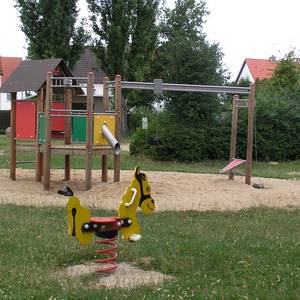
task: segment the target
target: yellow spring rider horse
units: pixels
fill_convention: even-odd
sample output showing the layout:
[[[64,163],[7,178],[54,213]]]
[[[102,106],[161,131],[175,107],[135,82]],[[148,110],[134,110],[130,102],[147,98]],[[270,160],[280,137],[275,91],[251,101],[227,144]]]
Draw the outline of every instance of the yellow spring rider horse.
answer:
[[[123,195],[118,210],[118,216],[108,217],[91,217],[89,210],[81,206],[79,199],[76,197],[71,197],[68,202],[67,206],[68,232],[70,236],[75,236],[78,241],[83,245],[91,243],[94,234],[99,237],[104,238],[111,239],[116,237],[119,230],[120,230],[123,239],[130,241],[136,241],[141,238],[140,229],[136,214],[139,206],[145,215],[152,213],[155,209],[155,203],[150,194],[151,190],[148,182],[146,174],[140,172],[140,168],[136,166],[134,175],[129,186]]]

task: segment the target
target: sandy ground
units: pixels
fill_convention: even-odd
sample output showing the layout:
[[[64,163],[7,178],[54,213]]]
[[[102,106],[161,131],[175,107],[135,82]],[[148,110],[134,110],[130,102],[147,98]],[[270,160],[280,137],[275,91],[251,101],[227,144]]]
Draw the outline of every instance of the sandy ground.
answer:
[[[300,181],[293,180],[261,179],[266,189],[256,189],[245,184],[242,177],[237,177],[235,181],[228,180],[226,175],[214,175],[168,172],[146,172],[152,189],[152,196],[155,200],[157,211],[170,210],[197,210],[201,211],[212,210],[235,210],[255,206],[284,207],[300,207]],[[68,198],[57,194],[58,189],[64,185],[63,176],[63,170],[53,170],[51,174],[51,191],[43,191],[43,185],[34,181],[34,170],[17,169],[17,181],[9,181],[9,170],[0,170],[0,203],[14,203],[19,205],[42,206],[65,206]],[[89,191],[84,191],[84,170],[72,170],[68,185],[80,199],[84,206],[116,210],[123,193],[130,182],[134,171],[121,171],[121,182],[116,183],[112,182],[113,173],[109,171],[109,179],[108,183],[101,183],[101,171],[93,171],[93,188]],[[259,178],[253,178],[253,182],[260,182]]]
[[[134,266],[124,262],[119,264],[115,271],[111,272],[103,273],[98,273],[98,277],[96,281],[91,283],[91,288],[99,288],[103,287],[110,288],[122,288],[131,289],[137,287],[141,285],[152,285],[160,283],[164,281],[174,279],[174,277],[167,275],[154,271],[145,271],[140,269]],[[98,269],[103,267],[98,264],[94,263],[88,263],[79,265],[71,266],[62,271],[55,276],[62,276],[75,277],[84,275],[96,272],[97,268]]]

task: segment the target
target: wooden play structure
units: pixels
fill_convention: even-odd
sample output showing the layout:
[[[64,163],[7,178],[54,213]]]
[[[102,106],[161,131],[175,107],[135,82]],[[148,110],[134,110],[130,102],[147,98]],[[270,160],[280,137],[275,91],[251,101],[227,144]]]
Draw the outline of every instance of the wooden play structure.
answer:
[[[95,112],[96,103],[94,103],[94,74],[90,73],[85,77],[73,77],[62,59],[48,59],[44,60],[24,61],[1,89],[1,92],[11,93],[11,142],[10,165],[10,178],[16,181],[16,165],[21,162],[16,161],[17,151],[35,152],[35,181],[43,181],[44,190],[50,190],[51,154],[64,155],[64,180],[70,180],[71,155],[85,155],[85,190],[90,189],[92,184],[92,156],[99,155],[102,159],[102,181],[107,181],[108,175],[107,156],[111,154],[114,158],[114,182],[120,181],[120,132],[121,110],[121,90],[116,87],[114,97],[115,111],[109,111],[109,94],[108,89],[104,87],[103,100],[103,112]],[[17,91],[36,91],[37,96],[29,100],[16,100]],[[83,109],[72,109],[73,98],[78,101]],[[121,77],[117,76],[115,81],[119,82]]]
[[[44,189],[49,190],[50,186],[51,154],[64,155],[65,180],[70,180],[70,156],[75,155],[85,155],[85,190],[91,189],[92,180],[92,157],[97,155],[102,157],[102,181],[107,181],[107,155],[112,154],[114,158],[114,181],[120,181],[120,147],[119,142],[120,138],[122,109],[121,104],[121,97],[122,89],[129,89],[152,90],[155,94],[160,95],[165,91],[225,93],[234,95],[233,102],[230,158],[229,165],[224,168],[221,173],[229,172],[229,178],[233,179],[233,170],[242,163],[246,163],[245,183],[250,184],[252,172],[253,131],[255,98],[255,85],[243,87],[198,85],[163,83],[161,79],[156,79],[152,82],[136,82],[122,81],[118,74],[112,82],[106,76],[103,80],[103,100],[102,111],[97,111],[94,99],[94,74],[90,73],[85,77],[73,77],[62,59],[47,59],[23,62],[1,88],[0,92],[11,93],[11,144],[10,167],[10,178],[16,181],[16,150],[35,152],[35,181],[43,181]],[[248,108],[247,151],[246,160],[236,160],[236,147],[238,108],[242,105]],[[37,95],[34,100],[16,100],[17,91],[36,91]],[[110,90],[114,95],[114,112],[110,112]],[[81,108],[73,109],[73,98],[77,104],[81,104]],[[54,138],[62,138],[64,142],[56,143]],[[244,95],[249,99],[239,99],[239,95]]]

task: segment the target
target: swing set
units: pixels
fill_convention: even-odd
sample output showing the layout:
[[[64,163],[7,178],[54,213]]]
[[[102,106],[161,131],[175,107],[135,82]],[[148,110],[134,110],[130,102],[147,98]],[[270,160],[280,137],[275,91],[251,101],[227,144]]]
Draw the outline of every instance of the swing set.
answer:
[[[151,90],[157,95],[161,95],[165,91],[195,92],[218,93],[233,94],[232,117],[230,151],[229,164],[218,172],[222,174],[229,172],[229,179],[234,179],[234,172],[238,172],[245,176],[245,183],[250,185],[251,181],[253,161],[253,140],[254,118],[255,96],[255,84],[252,84],[248,87],[217,86],[205,85],[177,84],[169,83],[165,83],[160,79],[156,79],[152,82],[136,82],[122,81],[120,76],[117,81],[113,81],[105,80],[103,88],[108,90],[110,88],[119,90],[126,89]],[[236,158],[237,125],[238,121],[238,109],[244,107],[248,108],[247,140],[246,159],[240,159]],[[237,167],[243,164],[246,164],[246,173],[243,174],[237,170]],[[248,97],[248,99],[240,99],[238,95],[243,95]]]

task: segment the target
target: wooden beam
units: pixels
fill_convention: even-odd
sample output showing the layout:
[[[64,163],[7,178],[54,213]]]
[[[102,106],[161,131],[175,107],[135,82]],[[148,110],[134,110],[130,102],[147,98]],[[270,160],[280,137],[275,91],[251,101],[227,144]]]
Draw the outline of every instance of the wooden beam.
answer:
[[[12,180],[16,180],[16,132],[16,103],[17,93],[11,93],[11,103],[10,122],[10,126],[11,130],[10,135],[10,179]]]
[[[108,77],[104,77],[103,82],[103,110],[104,112],[108,112],[109,110],[109,89],[107,83],[109,80],[109,78]]]
[[[52,105],[52,73],[48,72],[47,76],[46,87],[46,93],[45,114],[45,143],[44,147],[45,147],[43,163],[43,180],[44,190],[50,190],[50,172],[51,166],[50,168],[51,158],[51,117],[50,112]]]
[[[36,148],[35,153],[36,151],[35,158],[36,162],[35,167],[35,181],[40,182],[41,182],[42,172],[43,159],[43,155],[40,151],[40,144],[38,139],[39,137],[39,113],[43,111],[43,110],[44,88],[42,86],[38,91],[37,95],[36,112]]]
[[[236,148],[237,136],[238,116],[238,109],[237,104],[239,97],[238,95],[234,95],[232,103],[232,114],[231,133],[230,151],[229,164],[235,157],[236,159]],[[229,174],[229,179],[233,179],[234,178],[234,174],[233,171],[230,171]]]
[[[122,90],[121,83],[121,77],[122,76],[118,75],[115,78],[115,109],[116,117],[115,132],[115,136],[119,143],[120,143],[121,133],[121,94]],[[119,182],[120,180],[120,154],[118,155],[114,155],[114,182]]]
[[[102,165],[102,182],[107,182],[108,180],[108,159],[107,155],[102,155],[102,161],[101,159]]]
[[[109,80],[109,78],[108,77],[104,77],[103,82],[103,110],[104,112],[108,112],[109,110],[109,89],[107,85],[107,83]],[[107,182],[108,176],[108,163],[107,165],[108,158],[106,155],[102,155],[102,176],[102,180],[103,182]]]
[[[108,77],[104,77],[103,82],[103,110],[104,112],[108,112],[109,110],[109,89],[107,83],[109,80],[109,78]],[[102,160],[101,158],[102,166],[101,164],[102,174],[102,182],[107,182],[108,180],[108,159],[107,155],[102,155]]]
[[[70,145],[71,143],[71,118],[70,116],[66,116],[64,119],[64,133],[65,145]],[[65,91],[65,109],[67,110],[71,110],[72,108],[72,89],[68,88]],[[70,180],[70,161],[71,157],[69,154],[65,154],[65,164],[64,169],[65,181]]]
[[[85,186],[86,190],[90,190],[92,183],[92,157],[93,135],[93,103],[94,81],[94,75],[91,71],[88,75],[87,88],[87,112],[86,133],[86,149],[85,170],[86,168],[85,177]]]
[[[255,99],[255,84],[251,84],[250,88],[250,92],[248,100],[248,119],[247,140],[247,152],[246,161],[247,159],[246,166],[247,166],[246,170],[245,183],[250,185],[251,183],[252,170],[253,162],[253,137],[254,119]]]

